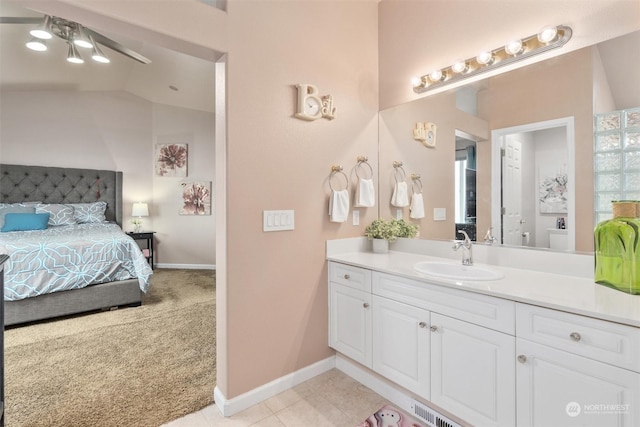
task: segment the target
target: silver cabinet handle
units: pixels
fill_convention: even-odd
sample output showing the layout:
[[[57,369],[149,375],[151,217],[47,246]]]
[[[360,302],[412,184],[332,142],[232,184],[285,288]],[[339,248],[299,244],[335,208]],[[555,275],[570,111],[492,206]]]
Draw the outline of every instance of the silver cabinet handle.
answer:
[[[369,308],[370,304],[369,306],[369,303],[363,303],[363,307],[365,308]]]
[[[570,334],[570,337],[573,341],[578,342],[581,340],[581,335],[579,333],[575,332],[574,332]]]
[[[427,326],[426,322],[419,322],[419,327],[421,328],[425,328]]]
[[[430,328],[430,329],[432,332],[436,332],[438,328],[436,325],[432,325]]]
[[[518,355],[517,358],[518,362],[523,363],[525,363],[527,361],[527,357],[524,355]]]
[[[350,279],[350,275],[349,274],[345,274],[344,277],[344,279],[348,279],[346,280]]]

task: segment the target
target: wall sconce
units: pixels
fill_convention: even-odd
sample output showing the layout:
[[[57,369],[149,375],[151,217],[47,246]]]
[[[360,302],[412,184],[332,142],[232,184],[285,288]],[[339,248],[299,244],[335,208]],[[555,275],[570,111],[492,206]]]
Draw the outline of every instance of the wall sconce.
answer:
[[[457,60],[453,65],[437,70],[432,71],[428,74],[412,79],[414,92],[421,93],[452,83],[522,60],[562,46],[568,42],[572,35],[572,29],[567,26],[561,25],[557,26],[547,26],[541,29],[537,34],[521,39],[516,39],[508,42],[505,46],[489,51],[480,52],[475,58]]]
[[[435,124],[431,123],[419,122],[414,125],[413,133],[414,139],[421,142],[425,147],[431,148],[435,148],[436,144],[436,132],[437,128]]]

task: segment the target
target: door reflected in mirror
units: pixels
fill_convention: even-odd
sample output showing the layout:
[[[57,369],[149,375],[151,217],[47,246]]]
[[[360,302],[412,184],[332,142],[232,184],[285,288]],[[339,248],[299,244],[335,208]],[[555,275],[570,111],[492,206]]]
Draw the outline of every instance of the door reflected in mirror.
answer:
[[[492,199],[497,202],[492,205],[492,225],[498,241],[506,245],[553,249],[565,251],[575,249],[575,170],[573,161],[574,143],[574,121],[572,117],[495,130],[492,133]]]
[[[476,187],[477,183],[476,176],[477,167],[476,154],[476,141],[460,130],[456,130],[455,147],[454,177],[455,185],[454,195],[455,199],[455,232],[454,239],[460,239],[461,235],[460,230],[465,231],[472,241],[477,241],[476,208],[477,196]]]

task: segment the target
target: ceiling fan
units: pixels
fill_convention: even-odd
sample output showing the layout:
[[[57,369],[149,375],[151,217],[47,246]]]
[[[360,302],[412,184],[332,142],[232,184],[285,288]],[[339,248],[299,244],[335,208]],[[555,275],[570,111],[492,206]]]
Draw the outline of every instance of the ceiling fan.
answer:
[[[30,49],[40,51],[46,50],[46,40],[56,36],[67,42],[69,46],[69,53],[67,57],[68,62],[79,63],[84,62],[77,50],[76,46],[92,49],[92,57],[95,61],[105,63],[110,62],[100,49],[99,45],[107,47],[119,53],[147,65],[151,60],[111,39],[76,22],[50,15],[44,15],[44,17],[0,17],[0,24],[29,24],[38,25],[29,32],[34,38],[26,44]]]

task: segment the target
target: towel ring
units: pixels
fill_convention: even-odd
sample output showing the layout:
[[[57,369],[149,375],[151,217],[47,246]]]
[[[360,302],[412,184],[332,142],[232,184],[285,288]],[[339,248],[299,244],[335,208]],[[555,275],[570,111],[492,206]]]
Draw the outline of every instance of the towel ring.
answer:
[[[405,181],[406,177],[406,173],[402,166],[403,166],[403,163],[399,161],[394,161],[393,164],[394,169],[395,169],[394,173],[394,177],[396,182],[403,181]],[[398,179],[398,177],[399,176],[402,178]]]
[[[412,184],[412,188],[413,192],[417,194],[421,194],[423,189],[423,186],[420,177],[420,175],[416,174],[411,174]],[[416,192],[416,188],[417,186],[418,190]]]
[[[345,181],[345,186],[344,190],[348,189],[349,183],[349,181],[347,175],[343,172],[343,168],[342,166],[334,165],[331,169],[331,174],[329,178],[329,184],[330,188],[332,191],[336,191],[333,186],[332,184],[332,180],[335,175],[340,174],[344,177]],[[341,191],[343,190],[338,190]]]
[[[364,165],[368,166],[368,167],[370,171],[370,177],[364,179],[372,179],[373,175],[373,171],[372,167],[368,162],[368,158],[365,156],[359,156],[357,159],[357,164],[355,169],[355,173],[357,178],[361,178],[358,172],[360,166],[364,164]]]

